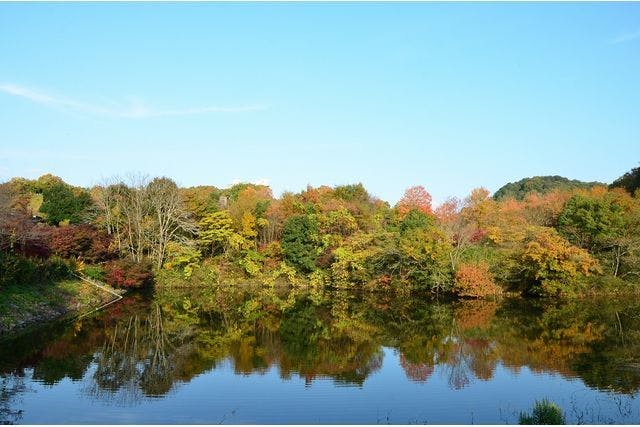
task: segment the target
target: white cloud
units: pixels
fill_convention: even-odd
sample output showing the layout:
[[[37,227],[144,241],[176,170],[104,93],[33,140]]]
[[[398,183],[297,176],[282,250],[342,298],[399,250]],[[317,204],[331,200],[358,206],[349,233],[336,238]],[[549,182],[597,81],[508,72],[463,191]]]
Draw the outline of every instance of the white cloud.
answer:
[[[248,183],[252,184],[259,185],[269,186],[269,180],[266,178],[257,178],[259,179],[251,180],[246,180],[236,179],[232,180],[231,186],[232,185],[234,185],[242,183]]]
[[[614,38],[609,41],[609,44],[618,44],[627,42],[640,38],[640,30],[635,30],[637,31],[626,33]]]
[[[223,106],[212,106],[191,107],[180,109],[161,109],[150,106],[138,99],[133,99],[126,102],[104,104],[86,103],[62,96],[52,95],[36,89],[8,83],[0,83],[0,92],[10,95],[23,98],[44,106],[70,112],[118,118],[135,119],[175,116],[183,116],[214,113],[226,113],[260,111],[267,108],[261,105]]]

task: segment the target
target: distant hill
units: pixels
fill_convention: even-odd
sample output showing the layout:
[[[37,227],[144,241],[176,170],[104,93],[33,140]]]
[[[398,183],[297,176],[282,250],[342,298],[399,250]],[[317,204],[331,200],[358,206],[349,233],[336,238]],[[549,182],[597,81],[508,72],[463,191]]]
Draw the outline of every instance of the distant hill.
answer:
[[[640,167],[637,167],[626,173],[621,177],[615,180],[608,188],[623,188],[632,195],[640,186]]]
[[[525,178],[515,182],[508,183],[496,191],[493,196],[494,200],[499,200],[509,198],[514,198],[521,201],[527,194],[535,192],[540,194],[544,194],[553,190],[558,189],[568,190],[582,188],[590,188],[596,185],[607,185],[599,182],[587,182],[576,180],[571,180],[567,178],[559,176],[534,176],[536,177]]]

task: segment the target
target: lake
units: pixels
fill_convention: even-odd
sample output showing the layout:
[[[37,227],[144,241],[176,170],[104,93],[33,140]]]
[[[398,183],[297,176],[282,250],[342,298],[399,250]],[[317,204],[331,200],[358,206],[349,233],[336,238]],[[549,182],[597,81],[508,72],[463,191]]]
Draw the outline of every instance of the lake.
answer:
[[[216,286],[190,290],[158,289],[148,294],[132,294],[98,314],[76,320],[52,322],[28,333],[0,340],[0,423],[98,423],[103,424],[140,423],[278,423],[364,423],[368,424],[409,423],[517,423],[519,412],[529,410],[536,399],[549,398],[561,407],[570,423],[640,423],[640,300],[636,297],[567,301],[541,301],[509,298],[498,301],[461,301],[436,299],[423,295],[395,295],[352,292]]]

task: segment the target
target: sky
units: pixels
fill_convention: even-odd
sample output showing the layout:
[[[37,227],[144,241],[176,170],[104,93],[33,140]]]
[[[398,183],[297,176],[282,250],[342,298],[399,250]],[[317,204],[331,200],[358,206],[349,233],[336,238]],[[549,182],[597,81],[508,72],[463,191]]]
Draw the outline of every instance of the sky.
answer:
[[[463,197],[479,185],[493,191],[508,182],[535,175],[560,175],[579,180],[610,182],[640,163],[640,3],[85,3],[0,3],[0,182],[15,176],[34,178],[50,172],[75,185],[92,186],[109,177],[137,173],[171,177],[182,186],[209,185],[224,187],[239,181],[269,183],[276,195],[313,186],[362,182],[372,194],[394,204],[408,186],[423,185],[438,203],[450,196]]]

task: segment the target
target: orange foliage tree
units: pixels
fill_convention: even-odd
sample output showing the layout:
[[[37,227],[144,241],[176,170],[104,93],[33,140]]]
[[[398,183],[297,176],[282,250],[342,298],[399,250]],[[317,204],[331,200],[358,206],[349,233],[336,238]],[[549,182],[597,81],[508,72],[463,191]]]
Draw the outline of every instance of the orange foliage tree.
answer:
[[[501,288],[494,283],[493,276],[489,270],[488,264],[484,263],[471,264],[461,263],[455,274],[455,278],[453,290],[458,296],[480,298],[491,295],[495,295],[501,293]]]
[[[407,189],[397,205],[399,211],[402,217],[411,210],[416,209],[428,215],[432,214],[432,197],[423,186],[414,186]]]

